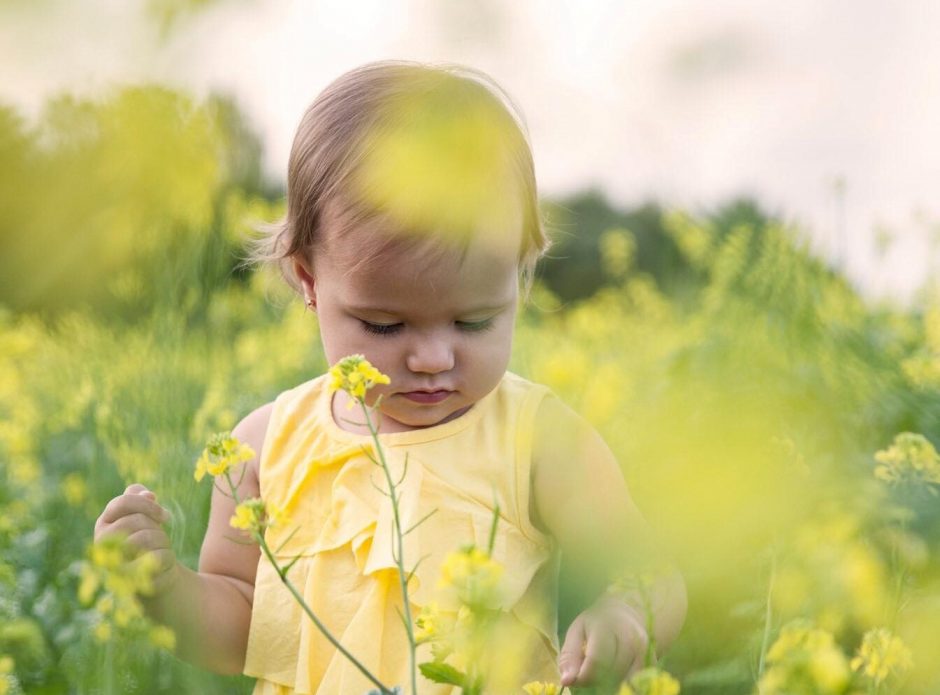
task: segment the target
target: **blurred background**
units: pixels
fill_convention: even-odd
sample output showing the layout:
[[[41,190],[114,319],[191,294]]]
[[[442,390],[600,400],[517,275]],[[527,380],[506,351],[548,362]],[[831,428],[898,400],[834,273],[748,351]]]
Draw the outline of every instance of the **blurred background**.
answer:
[[[0,0],[0,564],[0,692],[249,692],[249,679],[210,677],[165,653],[166,638],[135,614],[116,616],[98,592],[80,598],[79,585],[95,562],[86,552],[97,514],[128,482],[144,482],[176,512],[172,540],[181,560],[194,568],[205,525],[209,488],[192,485],[191,468],[209,433],[230,428],[248,411],[325,368],[315,324],[273,274],[240,267],[251,225],[281,215],[290,142],[305,107],[335,76],[364,62],[387,57],[465,63],[486,71],[510,93],[527,119],[545,217],[556,245],[540,268],[532,303],[520,318],[513,370],[548,384],[600,430],[618,456],[638,503],[687,577],[691,605],[684,633],[663,664],[692,694],[765,692],[850,693],[874,687],[851,662],[868,630],[885,626],[912,651],[876,685],[881,692],[940,693],[934,638],[940,628],[937,562],[940,410],[940,310],[934,280],[940,249],[940,5],[933,2],[664,0],[561,2],[151,0],[125,1]],[[811,665],[824,657],[806,645],[771,658],[771,645],[794,618],[832,635],[836,676],[823,681]],[[115,647],[114,634],[149,645],[137,651]],[[576,598],[563,596],[562,623],[578,609]]]
[[[333,77],[362,62],[387,57],[464,62],[490,72],[516,99],[528,118],[541,186],[546,195],[556,197],[595,188],[623,208],[650,201],[707,209],[744,195],[757,201],[770,213],[797,222],[815,250],[842,269],[867,296],[909,300],[922,285],[934,260],[940,213],[937,209],[940,91],[936,77],[940,8],[928,0],[915,0],[896,6],[864,1],[789,2],[638,0],[627,2],[443,2],[439,0],[257,3],[246,0],[149,0],[145,2],[8,2],[1,5],[0,60],[4,66],[0,98],[34,126],[52,98],[67,93],[90,99],[104,99],[121,85],[154,83],[202,100],[214,94],[229,99],[259,144],[260,174],[274,187],[282,185],[292,134],[306,105]]]

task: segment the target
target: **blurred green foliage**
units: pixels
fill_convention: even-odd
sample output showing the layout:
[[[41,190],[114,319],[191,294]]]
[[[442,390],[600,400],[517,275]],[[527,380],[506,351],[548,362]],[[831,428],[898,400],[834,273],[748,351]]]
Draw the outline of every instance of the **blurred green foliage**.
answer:
[[[251,135],[233,103],[217,96],[199,104],[186,96],[160,86],[123,87],[107,98],[92,101],[65,95],[49,101],[38,122],[30,128],[9,108],[0,109],[0,159],[3,163],[0,210],[0,301],[13,310],[55,313],[84,306],[97,308],[102,315],[128,317],[128,312],[143,311],[169,302],[194,308],[204,305],[209,294],[229,279],[241,241],[233,231],[239,227],[226,217],[240,214],[261,191],[258,139]]]

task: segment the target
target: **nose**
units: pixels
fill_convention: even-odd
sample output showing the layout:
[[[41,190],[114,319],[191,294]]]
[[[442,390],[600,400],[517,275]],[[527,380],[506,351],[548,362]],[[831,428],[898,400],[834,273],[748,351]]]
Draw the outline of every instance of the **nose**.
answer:
[[[442,336],[437,336],[425,334],[416,339],[410,348],[406,361],[406,365],[411,372],[418,373],[435,374],[448,371],[454,368],[455,358],[452,344]]]

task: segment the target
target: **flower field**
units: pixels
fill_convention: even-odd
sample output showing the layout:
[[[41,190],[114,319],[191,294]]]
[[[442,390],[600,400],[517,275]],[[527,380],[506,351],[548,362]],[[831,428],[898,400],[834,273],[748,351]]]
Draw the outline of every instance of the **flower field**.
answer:
[[[666,287],[643,262],[632,230],[612,228],[601,239],[603,286],[585,299],[566,299],[539,282],[518,321],[512,370],[549,386],[597,427],[620,462],[634,498],[687,583],[690,605],[683,632],[660,664],[688,695],[940,694],[940,567],[936,553],[940,537],[940,457],[932,444],[940,438],[940,308],[927,293],[912,309],[875,305],[797,242],[799,232],[768,220],[731,224],[674,210],[663,217],[663,236],[678,253],[686,284]],[[120,548],[90,545],[96,517],[131,481],[146,484],[170,511],[169,534],[180,561],[195,568],[208,514],[209,486],[193,484],[193,470],[207,440],[283,390],[326,371],[314,318],[271,274],[230,269],[249,217],[276,218],[278,204],[212,169],[189,160],[166,166],[158,152],[137,181],[125,178],[123,196],[87,211],[80,202],[113,182],[85,181],[86,191],[64,190],[43,213],[51,226],[76,211],[97,243],[87,250],[94,263],[65,250],[55,258],[76,264],[89,303],[72,303],[66,278],[33,305],[23,291],[6,295],[11,308],[0,313],[0,693],[249,693],[251,679],[207,674],[172,656],[173,634],[145,620],[135,596],[147,590],[146,567],[129,568]],[[65,102],[57,108],[122,129],[112,111],[124,107],[161,112],[169,96],[159,93],[128,93],[97,114]],[[180,166],[194,178],[164,200],[143,192],[171,180]],[[672,682],[650,678],[622,688],[621,692],[674,692]],[[111,243],[129,226],[147,227],[144,245]],[[561,587],[561,627],[583,608]],[[88,146],[86,153],[57,152],[62,161],[115,154]],[[562,578],[575,586],[583,569],[562,563]],[[176,138],[217,138],[210,130],[171,133]],[[553,692],[549,684],[528,686],[528,692]],[[9,275],[22,287],[26,271]]]

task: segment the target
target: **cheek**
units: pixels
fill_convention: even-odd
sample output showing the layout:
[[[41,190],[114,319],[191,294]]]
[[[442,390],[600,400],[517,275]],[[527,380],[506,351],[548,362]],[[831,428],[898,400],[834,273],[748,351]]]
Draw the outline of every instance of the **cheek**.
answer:
[[[363,354],[374,364],[378,356],[372,339],[363,331],[357,323],[326,312],[320,312],[319,319],[320,336],[326,358],[332,364],[349,355],[358,353]]]
[[[485,342],[485,344],[469,345],[467,354],[474,364],[474,369],[479,373],[498,378],[506,369],[510,360],[513,334],[512,323],[507,327],[499,327],[495,329]]]

